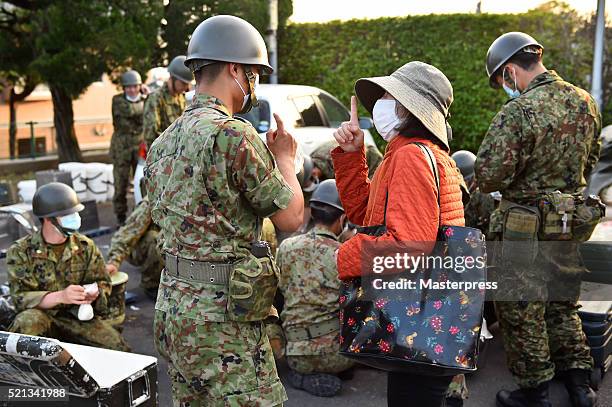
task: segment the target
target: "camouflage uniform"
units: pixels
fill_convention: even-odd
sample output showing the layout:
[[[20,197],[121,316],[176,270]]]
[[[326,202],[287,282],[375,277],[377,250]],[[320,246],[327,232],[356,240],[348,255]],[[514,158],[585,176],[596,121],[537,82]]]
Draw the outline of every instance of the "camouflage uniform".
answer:
[[[159,285],[160,277],[164,264],[162,257],[157,246],[158,227],[152,222],[151,213],[151,205],[146,195],[138,206],[133,211],[127,219],[125,225],[118,230],[112,237],[110,250],[108,255],[109,259],[107,263],[115,265],[117,269],[126,258],[131,264],[142,267],[141,287],[145,289],[157,289]]]
[[[144,105],[144,115],[143,119],[144,125],[144,141],[149,148],[154,140],[174,122],[184,111],[186,102],[183,94],[172,96],[168,87],[168,83],[164,83],[162,87],[149,94]]]
[[[335,178],[335,173],[331,156],[331,151],[338,146],[337,141],[333,140],[322,144],[312,152],[311,157],[315,166],[321,170],[322,174],[321,180]],[[366,147],[366,159],[368,167],[368,174],[369,178],[372,178],[375,171],[383,160],[383,156],[377,148],[376,146],[368,145]]]
[[[142,140],[143,124],[143,114],[144,98],[136,102],[131,102],[126,99],[124,93],[113,96],[112,103],[112,111],[114,132],[111,139],[110,152],[110,156],[113,163],[114,191],[113,204],[115,213],[119,219],[124,218],[128,210],[126,196],[127,190],[133,170],[135,169],[138,159],[138,154],[139,146]]]
[[[476,178],[482,192],[500,191],[504,199],[522,205],[534,206],[542,194],[558,190],[565,193],[580,194],[586,185],[586,179],[597,161],[600,149],[598,136],[601,126],[601,119],[596,104],[587,92],[564,81],[552,70],[537,76],[519,97],[509,101],[495,117],[479,150],[476,165]],[[496,304],[509,367],[521,387],[532,388],[550,380],[557,371],[592,368],[592,361],[577,311],[577,302],[580,291],[580,275],[564,276],[550,253],[543,253],[541,244],[537,264],[517,270],[516,281],[545,269],[550,281],[571,280],[573,300],[552,302],[540,301],[501,301]],[[491,218],[491,230],[498,233],[502,230],[501,209],[497,209]],[[578,262],[578,252],[569,253]],[[504,273],[513,273],[508,270],[504,261]],[[530,284],[537,285],[538,281],[534,280]]]
[[[488,193],[482,193],[476,188],[470,195],[470,199],[464,210],[466,226],[479,229],[486,235],[487,242],[493,240],[492,235],[489,231],[490,216],[496,208],[496,202],[492,195]]]
[[[340,245],[333,233],[319,226],[315,226],[312,230],[304,234],[284,240],[278,250],[277,260],[281,273],[279,288],[284,295],[285,303],[281,316],[284,332],[297,328],[306,328],[312,325],[332,320],[337,322],[339,313],[338,294],[340,287],[334,254]],[[339,354],[339,324],[338,330],[310,340],[293,340],[289,337],[286,346],[287,361],[290,368],[302,374],[321,373],[339,373],[353,366],[354,362]]]
[[[147,159],[148,196],[152,203],[152,218],[160,228],[159,241],[164,252],[194,261],[222,262],[234,264],[229,284],[236,278],[260,264],[262,277],[277,275],[278,271],[269,258],[255,258],[250,252],[251,242],[259,238],[257,231],[261,229],[262,219],[288,206],[293,194],[280,173],[270,152],[249,123],[233,117],[219,99],[203,94],[196,94],[193,101],[182,116],[153,143]],[[254,312],[265,308],[259,304],[271,304],[278,280],[264,295],[249,296],[250,306],[240,309],[238,300],[228,286],[176,277],[165,269],[162,274],[156,308],[154,327],[156,344],[161,354],[168,359],[175,404],[184,403],[189,406],[246,405],[279,405],[286,399],[285,391],[279,379],[262,316]],[[253,290],[261,293],[261,287],[254,283]],[[272,307],[268,305],[265,310],[266,316]]]
[[[53,337],[64,341],[117,350],[128,351],[129,347],[118,332],[106,321],[101,318],[108,313],[108,300],[111,290],[111,285],[102,256],[92,240],[80,234],[75,234],[70,237],[65,246],[62,257],[58,259],[53,249],[45,242],[40,231],[16,241],[9,249],[7,255],[7,263],[11,295],[18,313],[9,331],[31,335]],[[90,321],[79,321],[76,316],[79,306],[62,304],[52,309],[44,310],[36,308],[46,294],[64,289],[71,284],[80,285],[97,282],[100,293],[93,305],[95,317]]]

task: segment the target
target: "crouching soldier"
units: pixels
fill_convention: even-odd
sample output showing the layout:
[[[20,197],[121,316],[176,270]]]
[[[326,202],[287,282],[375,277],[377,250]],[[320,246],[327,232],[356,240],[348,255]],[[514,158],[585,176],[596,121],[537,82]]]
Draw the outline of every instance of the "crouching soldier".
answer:
[[[127,259],[133,265],[141,267],[142,272],[140,285],[151,299],[156,298],[164,262],[157,244],[158,227],[153,223],[151,215],[151,207],[148,197],[145,196],[127,219],[125,223],[115,234],[112,239],[106,269],[111,274],[117,272],[122,262]],[[146,190],[141,188],[142,192]]]
[[[285,302],[281,317],[286,340],[286,358],[290,369],[289,380],[291,385],[318,396],[333,396],[341,390],[341,379],[336,375],[354,366],[355,363],[339,354],[338,294],[340,285],[337,275],[335,252],[339,246],[338,237],[342,231],[346,217],[338,195],[335,180],[327,180],[320,183],[310,199],[311,215],[316,226],[307,233],[284,240],[278,249],[277,260],[281,273],[279,288],[284,296]]]
[[[7,263],[11,295],[18,313],[9,330],[18,333],[55,338],[63,341],[124,351],[128,351],[129,347],[119,333],[103,317],[108,311],[108,300],[111,290],[110,278],[106,272],[103,257],[91,239],[77,233],[81,223],[78,212],[84,208],[73,189],[62,183],[50,183],[39,188],[33,197],[33,214],[41,219],[41,230],[15,242],[8,250]],[[78,310],[81,304],[90,304],[93,309],[94,318]],[[83,285],[97,283],[97,289],[86,291]]]

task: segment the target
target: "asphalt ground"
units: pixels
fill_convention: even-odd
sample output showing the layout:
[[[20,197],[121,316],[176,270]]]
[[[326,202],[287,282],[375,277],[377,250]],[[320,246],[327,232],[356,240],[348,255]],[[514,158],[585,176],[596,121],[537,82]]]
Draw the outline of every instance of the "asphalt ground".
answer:
[[[154,301],[148,298],[138,286],[140,279],[140,270],[125,262],[120,269],[129,274],[128,291],[137,295],[136,303],[127,306],[123,334],[135,353],[158,357],[158,378],[159,405],[163,407],[172,406],[170,384],[167,372],[167,365],[154,348],[152,331],[154,308]],[[291,388],[286,381],[287,366],[282,361],[278,365],[281,378],[286,388],[289,400],[284,405],[291,407],[346,406],[357,407],[386,407],[386,373],[366,367],[358,367],[352,379],[344,382],[340,394],[332,398],[320,398],[312,396],[305,392]],[[516,388],[512,378],[506,367],[504,350],[495,325],[491,329],[494,338],[487,343],[484,352],[480,355],[478,371],[467,378],[470,397],[463,404],[467,407],[495,407],[495,395],[501,388],[512,389]],[[600,407],[612,407],[612,372],[604,377],[599,390]],[[554,407],[570,407],[566,391],[560,382],[554,381],[551,388],[552,403]],[[612,298],[612,286],[585,284],[585,291],[590,299],[605,298]],[[100,204],[99,211],[102,226],[114,226],[114,218],[109,204]],[[111,235],[106,235],[94,239],[104,254],[108,251]],[[0,263],[0,282],[6,282],[6,266],[4,258]]]

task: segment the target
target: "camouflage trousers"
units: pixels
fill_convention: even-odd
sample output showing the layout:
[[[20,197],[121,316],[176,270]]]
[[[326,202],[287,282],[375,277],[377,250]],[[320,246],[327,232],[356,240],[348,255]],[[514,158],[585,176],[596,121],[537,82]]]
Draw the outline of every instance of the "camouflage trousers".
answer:
[[[69,315],[55,316],[51,315],[47,312],[37,309],[29,309],[18,313],[8,331],[23,334],[53,338],[66,342],[115,350],[124,351],[130,351],[129,345],[125,341],[119,332],[115,329],[106,321],[97,317],[89,321],[80,321]]]
[[[173,401],[175,407],[226,406],[272,406],[281,405],[287,398],[284,388],[278,376],[273,355],[263,322],[246,323],[229,321],[225,322],[205,322],[179,315],[169,315],[166,311],[156,310],[154,325],[155,344],[160,354],[168,360],[168,371],[172,385]]]
[[[125,218],[128,209],[127,200],[127,190],[130,184],[130,180],[136,167],[138,160],[138,154],[132,149],[128,148],[124,151],[115,153],[112,158],[113,164],[114,191],[113,202],[114,212],[118,218]]]
[[[577,301],[571,302],[509,302],[505,301],[495,303],[509,369],[517,381],[519,386],[523,388],[531,388],[550,380],[554,377],[555,373],[573,369],[592,369],[593,363],[585,335],[582,330],[581,321],[577,313],[578,308]]]
[[[132,265],[141,267],[141,279],[140,286],[145,289],[157,289],[159,286],[161,274],[165,264],[162,256],[157,246],[157,239],[158,231],[154,229],[149,229],[143,237],[137,242],[136,247],[132,251],[128,260]]]

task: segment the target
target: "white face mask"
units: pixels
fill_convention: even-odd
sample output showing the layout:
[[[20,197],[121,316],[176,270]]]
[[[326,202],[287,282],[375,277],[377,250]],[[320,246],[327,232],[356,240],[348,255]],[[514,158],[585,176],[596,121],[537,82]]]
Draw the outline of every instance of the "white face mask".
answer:
[[[75,232],[79,230],[81,226],[81,218],[78,212],[65,216],[58,218],[59,223],[66,231],[71,232]]]
[[[136,102],[140,101],[141,97],[141,94],[139,93],[134,97],[129,96],[126,92],[125,96],[128,101],[132,102]]]
[[[246,93],[244,89],[236,78],[234,78],[235,82],[237,83],[241,90],[244,96],[243,99],[243,103],[240,111],[244,110],[250,98],[250,93]],[[254,93],[257,94],[257,89],[259,85],[259,75],[255,73]]]
[[[400,123],[400,120],[396,113],[396,101],[393,99],[380,99],[376,101],[373,110],[373,121],[376,129],[383,139],[388,142],[400,132],[396,129]]]

